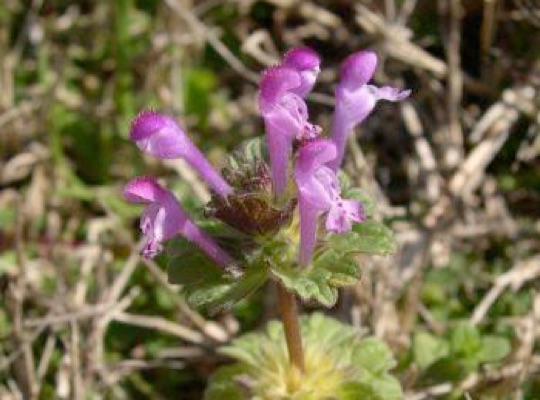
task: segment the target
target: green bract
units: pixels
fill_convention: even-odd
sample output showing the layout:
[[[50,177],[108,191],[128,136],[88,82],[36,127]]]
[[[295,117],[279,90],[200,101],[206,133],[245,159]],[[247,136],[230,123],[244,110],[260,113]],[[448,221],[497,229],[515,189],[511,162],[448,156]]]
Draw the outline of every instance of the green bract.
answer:
[[[221,349],[222,353],[236,359],[235,364],[221,368],[212,378],[205,394],[205,400],[324,400],[358,400],[397,400],[402,398],[400,384],[388,372],[396,364],[390,351],[384,343],[375,338],[360,338],[354,328],[342,324],[319,313],[301,319],[301,326],[304,345],[306,371],[302,376],[297,369],[289,363],[285,339],[281,323],[273,321],[269,323],[264,333],[251,333],[238,338],[231,345]]]

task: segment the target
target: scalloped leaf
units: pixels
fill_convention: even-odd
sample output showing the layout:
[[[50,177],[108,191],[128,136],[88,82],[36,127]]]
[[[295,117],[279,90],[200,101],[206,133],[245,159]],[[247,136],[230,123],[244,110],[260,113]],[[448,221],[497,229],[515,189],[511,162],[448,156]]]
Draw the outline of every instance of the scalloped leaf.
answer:
[[[396,362],[392,354],[385,343],[374,337],[370,337],[363,340],[355,349],[353,353],[353,361],[354,363],[363,367],[373,374],[380,374],[385,373],[396,366]]]
[[[222,309],[230,308],[264,284],[268,276],[268,268],[261,264],[251,265],[241,277],[234,278],[213,264],[203,253],[196,249],[191,249],[191,251],[170,259],[168,265],[169,282],[181,285],[181,290],[189,304],[195,308],[207,310],[212,313]]]
[[[358,279],[360,275],[360,271],[356,261],[350,257],[339,255],[336,251],[329,250],[317,258],[313,265],[307,268],[301,268],[296,266],[286,265],[273,265],[272,272],[286,287],[295,292],[304,300],[315,300],[327,307],[331,307],[336,303],[338,295],[338,288],[341,287],[354,284]]]
[[[395,244],[393,239],[393,235],[391,230],[381,223],[374,221],[367,221],[353,225],[352,230],[347,233],[339,235],[331,235],[328,239],[328,247],[339,253],[358,253],[385,254],[390,254],[395,252]]]

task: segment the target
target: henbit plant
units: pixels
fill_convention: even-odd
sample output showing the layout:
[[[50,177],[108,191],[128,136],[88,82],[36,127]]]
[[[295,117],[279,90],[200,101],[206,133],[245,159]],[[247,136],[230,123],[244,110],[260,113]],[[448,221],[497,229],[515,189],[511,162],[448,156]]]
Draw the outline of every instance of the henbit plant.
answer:
[[[148,204],[141,218],[140,226],[145,239],[142,256],[152,258],[163,250],[163,242],[169,241],[168,275],[171,282],[179,285],[192,306],[213,311],[229,307],[270,280],[276,283],[282,324],[270,323],[267,334],[247,334],[222,351],[237,359],[239,363],[218,373],[207,390],[206,398],[255,399],[397,399],[401,397],[399,385],[387,372],[395,363],[385,344],[373,338],[360,340],[351,328],[319,315],[299,320],[296,299],[314,300],[330,308],[338,299],[338,288],[354,284],[360,275],[355,253],[387,254],[393,251],[392,233],[383,225],[370,219],[374,204],[363,191],[351,187],[345,174],[340,171],[347,137],[371,112],[379,100],[399,101],[411,93],[388,87],[378,87],[368,84],[376,69],[377,59],[373,52],[363,51],[350,55],[342,65],[336,94],[331,136],[326,138],[321,127],[310,122],[305,98],[314,86],[320,69],[320,57],[310,48],[296,48],[287,53],[280,64],[265,71],[261,77],[258,101],[266,132],[266,146],[256,139],[232,156],[222,175],[215,170],[173,118],[153,111],[142,111],[133,122],[130,136],[143,152],[162,159],[183,158],[212,189],[212,198],[204,210],[205,219],[196,223],[182,208],[174,195],[151,177],[137,177],[125,185],[124,196],[128,201]]]

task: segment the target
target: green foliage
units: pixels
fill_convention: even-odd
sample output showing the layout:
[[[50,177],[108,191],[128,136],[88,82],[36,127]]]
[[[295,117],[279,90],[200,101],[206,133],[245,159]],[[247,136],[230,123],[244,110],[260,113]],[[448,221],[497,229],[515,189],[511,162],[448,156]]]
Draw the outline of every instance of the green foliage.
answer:
[[[509,354],[511,347],[508,339],[490,335],[484,335],[475,327],[465,324],[461,324],[449,330],[444,337],[437,337],[425,331],[420,331],[414,334],[412,352],[414,361],[422,371],[421,381],[425,384],[432,384],[443,380],[459,381],[478,368],[482,363],[491,363],[500,361]]]
[[[333,306],[337,302],[339,288],[354,284],[360,278],[360,271],[355,255],[361,253],[387,254],[394,249],[391,233],[384,225],[373,221],[358,224],[348,233],[341,235],[330,235],[310,266],[301,269],[296,263],[298,243],[290,239],[290,229],[275,236],[262,238],[257,248],[250,249],[243,244],[241,236],[230,235],[228,247],[245,250],[234,255],[240,260],[240,265],[246,266],[244,273],[240,278],[235,278],[213,265],[205,256],[184,240],[174,240],[169,247],[169,252],[174,254],[168,264],[169,280],[173,283],[182,285],[182,289],[189,303],[194,307],[216,311],[217,309],[230,307],[265,283],[266,279],[271,276],[279,280],[304,300],[314,300],[327,307]],[[208,225],[216,237],[222,237],[220,225]]]
[[[380,254],[384,255],[392,253],[396,250],[391,230],[384,225],[378,222],[369,220],[362,223],[355,224],[350,232],[340,235],[331,235],[328,240],[328,246],[337,252],[346,254],[355,253]]]
[[[305,356],[306,371],[302,374],[289,364],[285,339],[281,323],[269,322],[265,333],[251,333],[238,338],[229,346],[223,348],[221,352],[236,360],[235,364],[221,368],[212,378],[205,394],[205,400],[239,399],[282,400],[354,399],[397,400],[402,398],[401,388],[397,380],[388,373],[396,364],[390,351],[384,343],[375,338],[360,338],[352,327],[340,323],[319,313],[302,318],[301,325]]]
[[[214,312],[224,308],[229,308],[264,284],[267,278],[268,272],[265,265],[250,265],[239,278],[235,278],[225,271],[220,269],[214,264],[201,252],[196,249],[190,249],[190,251],[171,258],[168,263],[168,274],[170,283],[182,285],[182,290],[188,302],[194,307]]]
[[[394,244],[391,231],[383,225],[374,221],[366,221],[366,222],[354,225],[350,232],[340,235],[328,235],[325,246],[315,257],[312,265],[301,269],[293,263],[274,264],[272,268],[274,275],[278,277],[285,286],[294,291],[304,300],[314,300],[327,307],[331,307],[337,302],[338,288],[352,285],[360,278],[361,272],[354,255],[361,253],[372,254],[387,254],[394,251]]]
[[[313,265],[306,268],[300,268],[293,266],[283,266],[275,265],[272,271],[286,287],[296,292],[302,299],[307,300],[313,299],[325,306],[330,307],[334,305],[337,300],[339,287],[354,284],[361,274],[356,261],[351,257],[343,256],[330,249],[321,256],[317,258]]]

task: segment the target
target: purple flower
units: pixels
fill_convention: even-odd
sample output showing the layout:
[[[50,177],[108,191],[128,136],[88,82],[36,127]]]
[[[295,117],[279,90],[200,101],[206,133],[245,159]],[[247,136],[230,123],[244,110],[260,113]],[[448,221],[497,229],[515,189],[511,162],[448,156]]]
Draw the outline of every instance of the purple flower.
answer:
[[[303,47],[293,49],[286,53],[282,62],[279,66],[270,68],[263,73],[259,87],[259,108],[264,120],[275,192],[279,195],[285,190],[288,181],[289,161],[291,157],[293,141],[311,139],[320,135],[321,128],[308,122],[308,113],[307,106],[303,98],[310,92],[314,85],[320,69],[320,57],[311,49]]]
[[[399,101],[409,96],[411,90],[400,90],[396,88],[386,86],[381,88],[367,84],[372,77],[377,65],[377,55],[370,51],[361,51],[351,55],[343,62],[340,72],[340,80],[336,90],[335,98],[336,102],[332,127],[332,139],[337,148],[337,157],[329,165],[335,171],[339,168],[343,160],[345,145],[348,134],[370,114],[379,100]]]
[[[271,68],[264,72],[260,83],[259,100],[259,106],[265,125],[274,188],[277,194],[281,194],[287,187],[289,163],[292,151],[292,144],[295,139],[300,140],[311,139],[319,135],[321,131],[319,127],[308,122],[308,113],[307,106],[304,100],[297,92],[302,86],[302,77],[296,70],[286,67],[279,66]]]
[[[224,198],[233,192],[229,185],[213,167],[180,127],[173,118],[153,111],[142,111],[135,119],[132,124],[130,134],[131,139],[135,141],[138,147],[144,152],[161,159],[169,159],[182,158],[195,169],[214,191]]]
[[[311,260],[316,241],[318,215],[326,212],[326,230],[335,233],[344,233],[350,230],[353,222],[362,222],[365,218],[363,207],[359,201],[342,199],[340,184],[334,171],[328,167],[328,163],[335,159],[337,152],[336,146],[330,140],[318,139],[307,143],[299,148],[295,169],[295,179],[298,189],[300,221],[300,246],[299,261],[301,265],[307,265]]]
[[[300,74],[301,79],[301,83],[299,87],[294,89],[293,91],[304,99],[312,89],[315,83],[320,70],[320,65],[321,61],[319,55],[311,49],[306,47],[293,48],[285,54],[281,66],[292,68]]]
[[[140,225],[141,230],[146,239],[142,254],[145,258],[153,258],[162,251],[163,247],[162,243],[178,235],[182,235],[188,240],[200,247],[203,252],[220,267],[227,268],[232,265],[234,260],[217,245],[207,233],[198,228],[181,207],[173,194],[159,185],[155,179],[150,177],[137,177],[128,182],[124,189],[124,198],[128,201],[134,203],[147,203],[148,205],[141,216]]]

